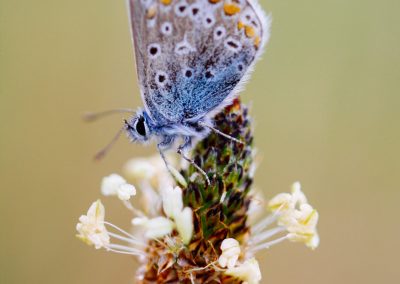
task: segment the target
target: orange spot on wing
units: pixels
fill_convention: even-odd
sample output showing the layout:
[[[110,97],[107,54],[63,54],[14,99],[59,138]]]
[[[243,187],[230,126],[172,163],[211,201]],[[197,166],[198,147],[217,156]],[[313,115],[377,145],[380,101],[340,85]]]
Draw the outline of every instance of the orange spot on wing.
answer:
[[[154,5],[152,6],[147,10],[146,14],[146,18],[149,19],[153,19],[156,15],[157,11],[157,7],[158,6]]]
[[[254,28],[248,25],[246,25],[245,28],[245,33],[248,38],[250,38],[254,37],[256,33],[255,32]]]
[[[244,26],[243,22],[239,21],[238,22],[237,26],[238,30],[241,30]]]
[[[166,6],[171,4],[172,0],[160,0],[163,5],[167,5]]]
[[[232,4],[228,3],[225,3],[223,7],[225,14],[231,16],[241,11],[240,7],[238,5],[231,3]]]
[[[209,0],[210,3],[215,4],[221,1],[222,0]]]
[[[254,44],[256,48],[258,48],[260,44],[261,40],[261,39],[258,35],[254,40]]]

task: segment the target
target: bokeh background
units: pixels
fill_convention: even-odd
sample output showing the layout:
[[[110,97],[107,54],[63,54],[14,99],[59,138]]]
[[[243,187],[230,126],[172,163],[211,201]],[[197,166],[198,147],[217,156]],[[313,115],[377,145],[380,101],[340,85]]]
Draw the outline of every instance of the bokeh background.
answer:
[[[273,15],[272,37],[263,61],[259,63],[243,97],[248,102],[253,102],[252,112],[256,122],[256,144],[262,159],[255,182],[267,197],[288,190],[293,181],[300,180],[310,201],[320,212],[321,247],[315,251],[310,251],[301,245],[288,243],[277,246],[258,256],[262,266],[264,283],[397,283],[400,276],[399,264],[400,216],[399,204],[400,152],[399,148],[400,94],[400,22],[399,18],[400,0],[343,0],[263,0],[261,5]],[[0,247],[0,284],[27,283],[131,283],[137,263],[130,257],[97,251],[84,245],[74,237],[77,218],[86,211],[90,203],[99,197],[99,184],[102,177],[112,172],[119,172],[127,158],[155,153],[155,146],[131,145],[123,138],[102,163],[94,163],[91,156],[115,134],[123,118],[115,116],[91,125],[82,122],[80,116],[85,110],[100,110],[118,107],[136,108],[141,105],[133,63],[133,56],[124,0],[73,0],[65,1],[43,0],[0,0]],[[115,199],[106,199],[107,219],[128,229],[130,216]]]

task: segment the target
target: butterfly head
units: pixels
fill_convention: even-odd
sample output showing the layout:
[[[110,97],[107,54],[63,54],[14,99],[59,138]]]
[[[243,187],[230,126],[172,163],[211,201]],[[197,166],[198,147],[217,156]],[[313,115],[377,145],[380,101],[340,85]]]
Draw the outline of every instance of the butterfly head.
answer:
[[[125,120],[125,129],[129,138],[133,141],[137,141],[143,143],[149,141],[149,140],[151,136],[151,130],[149,126],[149,119],[147,115],[141,110],[139,110],[135,115],[128,120]]]

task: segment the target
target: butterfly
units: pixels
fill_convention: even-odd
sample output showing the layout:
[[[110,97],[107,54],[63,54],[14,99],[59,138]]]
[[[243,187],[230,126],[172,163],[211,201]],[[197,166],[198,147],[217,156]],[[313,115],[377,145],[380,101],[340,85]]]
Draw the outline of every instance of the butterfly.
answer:
[[[269,37],[269,20],[258,3],[250,0],[128,0],[128,8],[135,54],[137,74],[144,107],[140,109],[129,119],[125,121],[124,129],[132,141],[144,143],[156,138],[159,151],[167,166],[164,151],[172,147],[177,139],[181,138],[183,142],[177,149],[178,153],[204,174],[208,182],[208,178],[204,171],[184,154],[197,142],[213,131],[239,143],[235,138],[221,132],[213,126],[213,117],[236,98],[238,93],[248,77],[253,65],[260,56]]]

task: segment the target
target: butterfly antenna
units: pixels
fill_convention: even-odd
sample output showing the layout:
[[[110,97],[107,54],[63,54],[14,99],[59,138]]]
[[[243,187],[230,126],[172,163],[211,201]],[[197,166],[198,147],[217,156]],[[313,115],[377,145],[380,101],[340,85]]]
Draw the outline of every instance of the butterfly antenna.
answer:
[[[135,111],[131,109],[119,108],[121,109],[113,109],[104,111],[96,112],[88,112],[83,115],[83,119],[88,122],[91,122],[109,115],[119,113],[134,113]]]
[[[213,131],[219,135],[220,135],[228,139],[240,144],[245,145],[245,143],[244,142],[229,135],[224,133],[210,125],[202,122],[199,123],[199,124],[206,127],[210,128]]]
[[[98,161],[102,159],[108,152],[111,148],[117,141],[121,135],[122,133],[126,128],[125,124],[117,133],[109,143],[94,156],[94,159]]]

